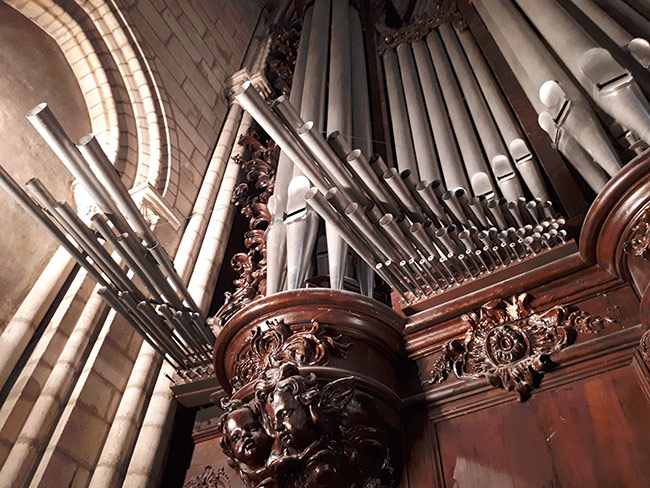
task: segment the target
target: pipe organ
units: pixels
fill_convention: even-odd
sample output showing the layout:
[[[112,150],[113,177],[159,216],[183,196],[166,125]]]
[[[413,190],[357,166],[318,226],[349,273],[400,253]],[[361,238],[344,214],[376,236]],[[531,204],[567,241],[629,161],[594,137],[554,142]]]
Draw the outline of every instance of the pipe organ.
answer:
[[[477,487],[485,478],[506,487],[500,472],[462,463],[475,446],[462,444],[444,425],[488,408],[512,408],[506,390],[524,402],[561,357],[567,364],[550,385],[587,382],[590,375],[609,375],[611,365],[634,365],[640,388],[650,400],[650,251],[650,148],[650,13],[642,0],[413,0],[409,2],[317,0],[310,2],[282,2],[273,17],[279,26],[292,27],[297,40],[277,50],[288,61],[281,76],[268,60],[275,41],[264,42],[251,75],[243,75],[234,92],[236,120],[244,109],[246,157],[236,158],[249,180],[225,194],[245,203],[243,213],[250,219],[244,241],[249,253],[234,255],[232,265],[240,275],[215,317],[206,319],[92,135],[73,145],[44,104],[29,114],[30,121],[91,194],[99,210],[87,226],[66,202],[58,202],[36,178],[26,184],[31,197],[2,169],[0,183],[39,220],[103,287],[100,294],[177,369],[176,395],[190,406],[221,400],[214,433],[224,451],[220,458],[250,487],[303,486],[451,486],[465,472],[480,473],[466,484]],[[644,420],[636,406],[621,405],[619,419]],[[236,430],[246,429],[255,442],[237,450]],[[315,265],[318,246],[327,249],[327,272]],[[596,410],[612,406],[598,397]],[[197,393],[186,393],[198,375]],[[552,412],[562,401],[546,400]],[[556,394],[553,385],[538,394]],[[426,474],[417,463],[434,466]]]

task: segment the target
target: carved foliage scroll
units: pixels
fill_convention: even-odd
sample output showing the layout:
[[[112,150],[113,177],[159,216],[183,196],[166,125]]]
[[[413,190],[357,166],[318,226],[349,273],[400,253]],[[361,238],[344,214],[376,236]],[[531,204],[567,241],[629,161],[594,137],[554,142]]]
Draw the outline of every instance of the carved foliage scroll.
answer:
[[[216,470],[209,465],[206,465],[202,473],[191,478],[183,485],[183,488],[231,488],[231,484],[229,476],[225,472],[224,468],[222,467]]]
[[[631,256],[640,257],[650,262],[650,211],[645,211],[642,217],[635,225],[632,229],[630,238],[625,243],[623,248],[625,253]]]
[[[347,377],[319,386],[314,375],[301,374],[295,364],[287,363],[279,367],[270,369],[255,383],[255,398],[247,403],[236,400],[226,401],[223,406],[226,412],[220,419],[218,427],[222,434],[221,444],[225,454],[230,458],[232,467],[237,470],[248,487],[262,488],[373,487],[394,486],[394,474],[391,468],[388,448],[381,432],[368,424],[355,390],[356,379]]]
[[[253,332],[249,344],[237,355],[235,375],[231,381],[232,386],[237,389],[260,377],[265,370],[278,367],[285,362],[290,362],[303,366],[324,365],[328,363],[330,355],[344,357],[350,345],[341,341],[339,335],[330,335],[325,326],[313,321],[308,329],[294,331],[282,321],[267,321],[263,327],[258,326]]]
[[[381,53],[387,49],[396,47],[401,44],[413,42],[424,38],[434,29],[438,26],[445,23],[455,23],[459,25],[463,25],[463,19],[457,7],[457,0],[442,0],[438,2],[436,11],[431,14],[426,13],[416,16],[400,28],[394,31],[383,32],[383,42],[378,43],[378,49]]]
[[[561,350],[574,340],[576,332],[597,333],[613,320],[595,316],[579,311],[570,312],[564,307],[558,306],[544,312],[535,313],[529,306],[530,298],[529,294],[520,294],[506,300],[498,299],[486,303],[479,310],[466,314],[462,318],[470,327],[464,338],[446,343],[441,354],[435,361],[429,383],[442,383],[452,371],[460,378],[487,378],[493,386],[517,392],[521,400],[525,400],[551,364],[548,356]]]

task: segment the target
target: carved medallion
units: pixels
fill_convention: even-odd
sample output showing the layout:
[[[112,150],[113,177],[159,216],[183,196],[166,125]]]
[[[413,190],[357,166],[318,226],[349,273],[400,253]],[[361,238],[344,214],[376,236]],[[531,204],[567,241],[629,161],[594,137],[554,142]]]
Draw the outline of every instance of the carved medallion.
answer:
[[[440,383],[446,380],[452,370],[460,378],[487,378],[493,386],[517,392],[523,402],[532,389],[536,387],[544,372],[551,364],[548,356],[561,350],[573,341],[576,332],[597,333],[613,320],[590,315],[580,311],[568,312],[566,308],[559,306],[540,313],[534,313],[529,307],[530,295],[521,293],[506,300],[498,299],[486,303],[478,310],[461,317],[470,327],[464,338],[446,343],[442,354],[435,360],[429,383]]]
[[[263,326],[259,326],[252,332],[249,344],[237,355],[235,374],[231,381],[233,388],[238,389],[250,382],[260,377],[265,370],[278,367],[285,362],[291,362],[301,366],[327,365],[330,355],[344,357],[350,345],[340,341],[340,335],[330,335],[324,326],[313,320],[309,329],[294,331],[282,321],[267,321]]]
[[[295,364],[285,363],[279,367],[270,369],[255,383],[255,398],[246,404],[236,399],[224,402],[225,414],[220,418],[218,427],[222,435],[221,446],[246,485],[251,488],[382,487],[394,486],[394,474],[391,468],[388,447],[380,431],[363,423],[364,412],[354,390],[356,380],[352,377],[342,378],[319,387],[314,374],[302,375]]]

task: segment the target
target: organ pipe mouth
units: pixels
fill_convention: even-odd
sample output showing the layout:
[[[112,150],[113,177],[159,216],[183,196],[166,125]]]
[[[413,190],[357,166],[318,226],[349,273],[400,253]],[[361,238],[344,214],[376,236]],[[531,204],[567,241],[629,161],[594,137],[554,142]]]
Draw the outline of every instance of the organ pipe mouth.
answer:
[[[346,160],[349,162],[353,161],[359,158],[361,155],[362,154],[360,149],[354,149],[347,155]]]
[[[41,102],[29,111],[26,116],[29,117],[36,115],[37,115],[41,112],[46,109],[48,105],[47,104],[46,102]]]
[[[298,135],[300,135],[304,134],[308,132],[312,129],[314,125],[314,121],[308,121],[298,128]]]
[[[393,222],[394,218],[392,214],[386,214],[379,220],[379,224],[382,226],[388,225]]]

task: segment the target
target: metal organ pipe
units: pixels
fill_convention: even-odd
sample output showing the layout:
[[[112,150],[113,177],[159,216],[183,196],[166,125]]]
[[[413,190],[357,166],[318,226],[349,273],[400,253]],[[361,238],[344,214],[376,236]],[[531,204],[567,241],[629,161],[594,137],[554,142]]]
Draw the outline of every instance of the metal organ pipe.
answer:
[[[351,73],[353,106],[352,115],[352,133],[351,148],[361,148],[362,153],[368,157],[373,153],[371,122],[366,64],[363,34],[359,13],[355,8],[350,5],[349,11],[351,53]]]
[[[396,48],[404,91],[408,115],[418,171],[419,179],[429,182],[441,178],[438,160],[432,137],[431,132],[422,94],[423,90],[420,85],[413,55],[410,45],[405,43],[400,45]]]
[[[293,161],[283,149],[279,158],[273,195],[273,203],[269,202],[269,209],[271,213],[271,220],[265,234],[267,246],[267,275],[266,294],[270,295],[282,290],[283,284],[283,277],[285,273],[287,248],[286,239],[286,227],[284,221],[284,215],[287,208],[288,189],[293,173]],[[293,107],[300,106],[303,91],[305,70],[307,60],[309,37],[313,7],[309,6],[305,11],[292,82],[291,92],[289,98]]]
[[[383,55],[384,68],[390,113],[397,167],[401,171],[408,169],[417,174],[416,162],[406,106],[404,90],[399,73],[399,66],[396,54],[393,49],[387,49]]]
[[[557,107],[553,106],[553,118],[556,125],[573,128],[578,126],[579,132],[571,135],[595,161],[602,166],[613,166],[620,165],[615,152],[609,143],[603,129],[595,115],[590,109],[588,103],[568,76],[558,64],[548,50],[512,4],[505,0],[495,0],[488,2],[484,0],[476,0],[475,5],[479,14],[488,27],[525,91],[527,96],[539,115],[551,107],[541,101],[545,98],[540,91],[546,82],[559,84],[566,95],[564,103],[559,103]],[[580,159],[580,165],[585,161]]]
[[[412,47],[420,80],[433,135],[439,158],[439,162],[446,186],[450,189],[465,188],[466,190],[470,188],[456,143],[456,139],[449,120],[436,74],[426,44],[422,39],[412,43]]]
[[[476,196],[483,195],[490,199],[496,194],[496,189],[490,176],[490,172],[486,164],[470,118],[466,111],[460,90],[438,33],[434,30],[427,35],[427,43],[433,63],[436,69],[448,111],[457,139],[473,192]]]
[[[523,137],[521,129],[515,119],[513,114],[500,90],[494,77],[474,38],[469,30],[455,29],[458,37],[498,128],[507,146],[515,165],[533,196],[546,200],[550,199],[550,194],[545,184],[538,165]]]
[[[447,24],[439,26],[439,31],[462,90],[478,134],[502,194],[509,200],[513,200],[523,195],[523,191],[513,167],[507,156],[507,153],[485,101],[482,96],[469,64],[463,53],[457,38],[451,26]]]
[[[629,72],[616,62],[610,53],[596,43],[568,13],[553,0],[542,3],[535,0],[515,0],[558,56],[600,107],[622,125],[636,133],[641,139],[650,145],[650,105]],[[612,168],[602,166],[612,176]]]

